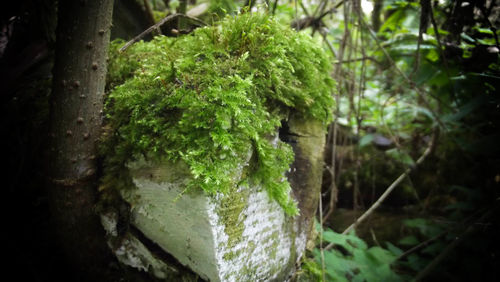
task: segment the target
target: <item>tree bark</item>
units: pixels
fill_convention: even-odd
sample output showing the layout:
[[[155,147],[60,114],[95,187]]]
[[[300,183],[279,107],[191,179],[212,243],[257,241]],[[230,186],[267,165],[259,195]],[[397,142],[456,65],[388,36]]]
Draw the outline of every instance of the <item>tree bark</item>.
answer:
[[[104,238],[104,233],[94,210],[97,182],[96,174],[97,168],[96,155],[97,151],[96,144],[100,134],[103,94],[105,85],[106,63],[110,34],[113,0],[82,1],[59,1],[56,49],[51,100],[48,180],[49,202],[58,238],[69,265],[73,267],[79,276],[98,277],[101,271],[106,265],[108,251]]]
[[[375,32],[378,32],[381,25],[381,18],[380,20],[382,10],[383,8],[383,0],[375,0],[374,3],[373,9],[371,17],[372,27]]]

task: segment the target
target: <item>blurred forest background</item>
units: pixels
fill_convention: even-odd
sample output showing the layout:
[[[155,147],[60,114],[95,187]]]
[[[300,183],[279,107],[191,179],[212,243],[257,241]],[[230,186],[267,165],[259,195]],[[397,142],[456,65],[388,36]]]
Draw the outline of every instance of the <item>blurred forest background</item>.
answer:
[[[331,75],[336,81],[334,120],[328,131],[321,202],[318,214],[318,245],[306,258],[297,279],[307,281],[405,281],[414,279],[426,281],[499,281],[500,253],[500,130],[500,42],[500,3],[494,0],[463,1],[405,0],[268,0],[264,1],[200,0],[115,0],[111,38],[130,39],[164,17],[177,11],[211,24],[226,15],[235,15],[245,9],[269,13],[284,23],[317,39],[330,55],[333,70]],[[4,247],[16,276],[30,281],[65,280],[64,262],[57,250],[49,224],[49,215],[43,170],[49,113],[48,100],[50,93],[57,15],[55,0],[14,1],[0,10],[0,75],[2,148],[5,152],[3,186],[5,191],[2,218],[9,235]],[[196,27],[174,22],[163,26],[161,32],[168,36],[181,36]],[[372,206],[378,207],[354,227],[350,225]]]

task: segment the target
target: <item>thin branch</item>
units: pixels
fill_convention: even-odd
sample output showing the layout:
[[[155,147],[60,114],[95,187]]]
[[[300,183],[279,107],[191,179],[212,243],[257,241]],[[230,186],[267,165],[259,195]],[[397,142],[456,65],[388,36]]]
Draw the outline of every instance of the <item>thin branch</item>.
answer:
[[[448,63],[446,58],[443,52],[443,48],[441,42],[441,40],[437,23],[434,16],[434,12],[432,8],[432,6],[430,6],[430,10],[431,9],[429,14],[432,26],[435,34],[440,56],[443,61],[444,66],[448,77],[449,77],[449,72]]]
[[[372,239],[378,247],[379,245],[380,247],[380,244],[377,239],[374,230],[373,232],[373,228],[370,228],[370,232],[372,237]]]
[[[427,100],[425,96],[425,91],[420,88],[400,69],[384,47],[383,47],[375,33],[369,26],[364,19],[360,15],[361,22],[368,31],[370,35],[375,41],[379,49],[381,49],[384,54],[389,62],[404,79],[408,83],[410,87],[414,89],[418,95],[422,100],[427,108],[431,113],[434,118],[437,122],[442,128],[446,128],[444,124],[441,120],[437,114],[432,108]]]
[[[427,240],[408,250],[395,259],[393,263],[397,262],[402,260],[411,254],[416,252],[422,249],[443,237],[445,235],[461,227],[468,225],[470,225],[470,221],[471,221],[478,215],[486,211],[487,213],[487,209],[480,209],[461,221],[461,222],[450,228],[448,228],[442,232],[431,238]]]
[[[322,203],[322,197],[321,192],[320,190],[318,194],[319,198],[319,203],[320,223],[321,227],[320,232],[320,242],[323,242],[323,222],[322,217],[323,219],[322,210],[323,210]],[[322,275],[323,281],[327,281],[325,279],[325,266],[324,251],[321,244],[320,245],[321,261],[322,271]]]
[[[331,165],[329,171],[330,171],[332,180],[329,188],[330,194],[329,208],[323,219],[325,222],[333,212],[335,208],[335,204],[337,201],[338,193],[337,180],[338,176],[336,172],[338,170],[340,175],[340,168],[342,164],[342,160],[341,158],[338,165],[336,160],[337,150],[336,152],[337,146],[336,145],[338,137],[337,131],[338,129],[338,118],[340,114],[340,96],[338,91],[335,91],[335,98],[336,104],[334,121],[329,130],[329,135],[333,135],[328,139],[332,142]],[[350,36],[350,32],[348,23],[350,18],[350,14],[348,10],[348,2],[343,6],[344,22],[344,31],[339,49],[338,54],[334,52],[332,47],[332,52],[339,61],[343,60],[347,41]],[[342,69],[342,64],[336,64],[333,75],[336,81],[341,81],[340,76]],[[343,2],[341,0],[335,8],[339,7]],[[324,38],[327,43],[331,43],[327,39],[325,34]],[[307,12],[303,6],[303,8],[307,15]]]
[[[320,34],[322,35],[323,39],[327,44],[328,47],[330,51],[334,56],[335,57],[337,57],[337,55],[333,46],[329,40],[327,38],[328,29],[325,27],[323,28],[319,28]],[[307,9],[301,1],[300,4],[300,5],[304,13],[307,17],[308,18],[312,18],[309,13]],[[297,29],[299,29],[299,23],[297,23]],[[319,22],[321,22],[321,18],[320,17]]]
[[[313,13],[312,18],[312,20],[319,22],[322,18],[323,17],[329,13],[324,13],[324,15],[322,15],[327,4],[327,1],[329,0],[324,0],[320,2],[320,3],[317,7]],[[317,28],[313,28],[312,33],[311,35],[314,36],[316,29]],[[323,16],[321,16],[316,19],[318,13]],[[300,4],[303,6],[303,3]]]
[[[342,64],[355,62],[360,61],[368,60],[372,61],[377,64],[379,65],[383,64],[382,63],[378,61],[373,57],[369,56],[364,56],[366,57],[355,58],[348,60],[338,61],[332,62],[335,64]]]
[[[338,199],[338,188],[336,182],[336,144],[338,128],[338,115],[336,114],[333,124],[330,128],[331,133],[329,132],[332,136],[332,140],[331,167],[327,169],[331,175],[331,181],[329,189],[330,193],[329,206],[328,210],[325,216],[321,217],[323,221],[327,221],[329,217],[335,209],[335,205]]]
[[[352,224],[348,228],[341,233],[343,234],[347,234],[356,227],[368,217],[372,214],[374,210],[378,208],[381,204],[389,195],[410,173],[412,171],[420,165],[431,153],[434,149],[436,143],[438,132],[437,127],[434,132],[433,137],[428,148],[424,152],[421,157],[417,160],[414,166],[409,168],[394,181],[379,198],[371,207]],[[332,243],[325,247],[325,250],[328,250],[332,248],[334,244]]]
[[[156,29],[168,22],[180,17],[189,19],[197,23],[201,26],[206,26],[207,24],[201,20],[197,18],[193,17],[183,14],[179,13],[175,13],[164,18],[154,25],[150,27],[129,41],[121,48],[120,47],[120,52],[121,52],[125,51],[128,47],[141,39]]]
[[[444,50],[442,45],[438,26],[434,16],[434,11],[431,4],[430,8],[430,12],[429,15],[433,29],[435,34],[438,47],[439,51],[440,58],[442,59],[446,75],[449,81],[450,79],[450,73],[446,56],[444,54],[443,50]],[[456,102],[455,95],[455,91],[453,87],[451,89],[451,98],[452,98],[454,102]],[[448,109],[449,108],[450,108],[448,105],[443,103],[442,101],[435,97],[439,102],[439,105],[446,105]]]
[[[299,3],[306,17],[300,19],[296,18],[290,25],[297,30],[301,30],[312,26],[313,31],[312,36],[317,29],[320,32],[322,32],[321,27],[325,27],[327,25],[323,22],[323,18],[328,15],[335,12],[337,6],[326,11],[322,10],[320,15],[316,16],[317,9],[312,16],[307,10],[303,2]]]
[[[341,41],[341,46],[340,44],[337,60],[342,61],[344,57],[344,54],[348,38],[352,37],[351,36],[348,23],[350,18],[350,14],[348,10],[348,3],[346,3],[343,8],[344,20],[344,32]],[[337,80],[339,78],[341,73],[342,67],[342,65],[337,65],[334,69],[334,76]]]
[[[410,75],[411,78],[415,73],[416,73],[419,68],[420,62],[420,52],[421,46],[423,39],[423,34],[426,28],[427,28],[429,13],[430,0],[420,0],[421,11],[420,12],[420,21],[418,39],[417,44],[417,48],[415,54],[415,64],[413,70]]]
[[[395,262],[398,261],[402,260],[411,254],[416,252],[428,246],[436,241],[441,238],[448,234],[449,230],[446,230],[427,240],[408,250],[395,259]]]
[[[320,30],[320,34],[322,35],[324,42],[326,42],[328,47],[330,51],[333,55],[335,57],[337,57],[337,53],[336,53],[334,48],[332,44],[328,39],[327,36],[327,32],[326,28],[321,28]]]

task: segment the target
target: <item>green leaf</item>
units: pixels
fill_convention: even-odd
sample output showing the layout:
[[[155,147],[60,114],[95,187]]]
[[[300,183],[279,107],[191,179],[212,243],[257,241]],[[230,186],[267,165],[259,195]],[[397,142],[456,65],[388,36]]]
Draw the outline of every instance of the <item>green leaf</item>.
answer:
[[[393,255],[398,256],[402,254],[403,254],[403,250],[397,247],[391,243],[390,242],[386,242],[387,247],[388,249]]]
[[[413,269],[415,271],[419,271],[423,269],[428,263],[428,260],[424,259],[421,257],[415,254],[412,254],[408,256],[408,264],[412,270]]]
[[[477,31],[482,34],[493,35],[494,35],[493,31],[491,29],[487,28],[483,28],[475,26],[475,27],[471,28],[476,31]]]
[[[436,62],[438,61],[440,57],[439,53],[436,49],[433,49],[429,50],[429,51],[425,57],[427,59],[432,62]]]
[[[392,31],[396,29],[400,24],[405,17],[405,13],[406,14],[404,9],[398,9],[397,11],[391,14],[391,15],[384,23],[380,28],[379,30],[382,31],[388,30]]]
[[[439,241],[432,244],[431,244],[423,249],[422,250],[421,252],[424,254],[429,254],[427,255],[435,256],[441,253],[446,246],[447,245],[442,242]]]
[[[372,259],[380,263],[381,264],[391,264],[396,258],[396,256],[387,250],[377,246],[375,246],[368,249],[367,253],[370,254]]]
[[[409,236],[407,236],[399,240],[398,243],[402,245],[413,246],[418,244],[419,243],[420,243],[418,239],[415,236],[411,235]]]
[[[364,136],[359,140],[359,146],[362,147],[366,146],[367,145],[371,144],[372,140],[373,142],[374,136],[373,134],[368,134]]]
[[[398,148],[392,148],[394,149],[387,150],[385,153],[393,158],[398,161],[408,166],[414,166],[415,164],[414,160],[405,152],[400,151]]]
[[[439,234],[443,230],[443,226],[442,225],[438,225],[434,223],[428,219],[420,218],[416,218],[412,219],[407,219],[402,222],[407,226],[411,228],[415,228],[419,230],[421,234],[429,238],[433,237]]]
[[[466,40],[472,43],[476,41],[471,37],[465,33],[461,32],[463,33],[460,34],[462,39]]]
[[[460,107],[456,113],[450,114],[443,117],[442,120],[448,122],[454,122],[458,121],[467,116],[477,109],[481,107],[483,105],[488,101],[488,97],[485,95],[478,95],[462,106]]]

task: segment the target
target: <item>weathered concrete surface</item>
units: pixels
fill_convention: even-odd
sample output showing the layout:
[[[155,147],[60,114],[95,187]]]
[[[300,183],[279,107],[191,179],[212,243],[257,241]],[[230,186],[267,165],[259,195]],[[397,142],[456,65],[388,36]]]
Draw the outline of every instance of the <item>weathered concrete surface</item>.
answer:
[[[304,252],[307,241],[310,237],[321,181],[324,129],[321,123],[299,121],[292,116],[288,121],[290,142],[295,152],[295,160],[287,176],[293,188],[293,195],[297,199],[300,212],[299,216],[291,217],[257,185],[242,184],[226,194],[208,195],[200,189],[185,190],[185,185],[189,179],[189,169],[182,163],[171,163],[153,164],[143,160],[128,165],[136,189],[121,191],[122,197],[130,206],[130,223],[146,237],[206,280],[213,281],[286,281],[294,271],[296,263]],[[150,272],[159,278],[166,278],[170,271],[167,265],[153,255],[135,238],[127,233],[124,239],[112,245],[116,255],[121,262],[130,266]],[[112,216],[108,215],[102,219],[109,234],[114,233]],[[243,162],[239,174],[235,176],[238,180],[248,162]]]
[[[289,133],[292,142],[289,142],[293,149],[295,158],[287,177],[293,190],[294,196],[298,203],[300,214],[296,220],[298,225],[298,234],[312,240],[314,239],[314,218],[317,210],[324,163],[323,156],[325,144],[325,137],[326,127],[322,122],[315,120],[304,120],[291,115],[288,121]]]
[[[298,225],[294,219],[286,215],[281,207],[274,200],[270,199],[266,191],[261,191],[255,186],[240,186],[228,194],[206,195],[201,189],[184,193],[186,178],[177,176],[183,175],[181,165],[163,164],[159,167],[151,165],[146,162],[130,164],[130,169],[136,189],[123,194],[123,198],[131,204],[131,223],[147,237],[176,258],[181,263],[189,267],[203,278],[210,281],[242,281],[283,280],[290,275],[297,260],[304,249],[305,239],[296,236]]]

